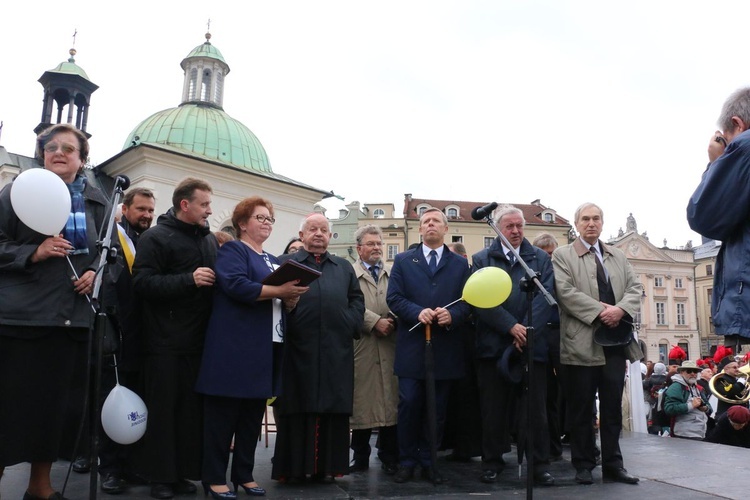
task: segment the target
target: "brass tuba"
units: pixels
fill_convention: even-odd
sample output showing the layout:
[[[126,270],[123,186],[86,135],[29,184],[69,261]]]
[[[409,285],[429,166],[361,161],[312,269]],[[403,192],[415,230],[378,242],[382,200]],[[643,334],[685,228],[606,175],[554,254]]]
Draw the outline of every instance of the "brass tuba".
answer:
[[[732,405],[739,404],[747,404],[750,400],[750,365],[745,365],[739,368],[740,373],[745,377],[746,381],[744,388],[739,395],[731,398],[724,396],[720,391],[716,389],[715,385],[719,377],[725,373],[723,370],[712,377],[709,382],[709,387],[711,391],[717,398],[719,400]]]

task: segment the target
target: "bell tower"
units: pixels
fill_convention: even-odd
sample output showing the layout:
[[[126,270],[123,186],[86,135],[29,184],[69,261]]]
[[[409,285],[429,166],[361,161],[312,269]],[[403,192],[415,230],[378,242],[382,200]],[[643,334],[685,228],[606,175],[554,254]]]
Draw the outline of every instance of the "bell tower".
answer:
[[[75,63],[76,50],[72,47],[69,52],[70,56],[68,60],[61,63],[54,69],[46,71],[38,80],[44,89],[43,108],[40,122],[34,130],[35,134],[39,134],[43,130],[52,125],[63,123],[71,124],[85,133],[88,138],[92,136],[86,131],[91,94],[98,89],[98,85],[94,84],[83,69]]]

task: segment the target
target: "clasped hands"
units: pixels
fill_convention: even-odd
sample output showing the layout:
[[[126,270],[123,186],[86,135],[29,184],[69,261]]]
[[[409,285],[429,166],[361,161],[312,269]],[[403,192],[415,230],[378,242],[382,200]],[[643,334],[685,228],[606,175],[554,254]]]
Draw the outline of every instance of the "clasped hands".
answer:
[[[421,311],[418,316],[418,321],[423,324],[432,324],[436,322],[439,326],[446,327],[450,326],[452,323],[452,318],[450,312],[445,308],[439,307],[434,309],[426,308]]]
[[[624,315],[625,311],[619,307],[609,304],[603,302],[599,302],[604,306],[604,309],[600,312],[598,317],[604,325],[610,328],[618,327],[620,321]]]

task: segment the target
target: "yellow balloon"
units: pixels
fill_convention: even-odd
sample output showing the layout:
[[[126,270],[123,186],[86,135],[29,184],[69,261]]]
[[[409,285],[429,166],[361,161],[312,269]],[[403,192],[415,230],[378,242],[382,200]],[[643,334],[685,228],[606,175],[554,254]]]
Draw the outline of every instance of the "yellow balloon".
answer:
[[[490,308],[495,307],[503,303],[510,295],[512,284],[510,277],[507,272],[497,267],[490,266],[480,269],[472,274],[467,281],[463,289],[463,295],[462,299],[473,306],[481,308]]]

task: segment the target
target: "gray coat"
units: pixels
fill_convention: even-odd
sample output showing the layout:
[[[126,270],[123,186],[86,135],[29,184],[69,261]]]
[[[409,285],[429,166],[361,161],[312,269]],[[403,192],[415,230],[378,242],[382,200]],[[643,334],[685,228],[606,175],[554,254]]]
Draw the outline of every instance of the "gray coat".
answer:
[[[599,296],[595,256],[589,252],[579,238],[574,243],[558,248],[553,254],[552,259],[554,271],[557,300],[560,308],[561,330],[561,363],[569,365],[592,366],[600,366],[605,364],[605,355],[602,347],[594,342],[594,332],[601,324],[598,317],[603,308],[599,300]],[[639,312],[642,287],[623,252],[600,241],[604,259],[604,265],[608,271],[617,306],[633,317]],[[631,362],[640,359],[643,355],[637,343],[634,339],[625,349],[625,354]]]
[[[398,387],[398,379],[393,372],[396,344],[396,331],[386,337],[375,336],[373,329],[378,320],[386,317],[389,311],[386,301],[386,295],[391,267],[384,264],[377,284],[360,259],[353,265],[357,279],[364,296],[365,308],[363,325],[360,331],[360,338],[354,341],[354,389],[353,412],[350,422],[351,429],[367,429],[397,425]]]

